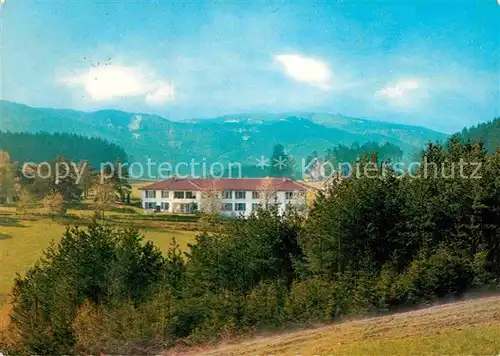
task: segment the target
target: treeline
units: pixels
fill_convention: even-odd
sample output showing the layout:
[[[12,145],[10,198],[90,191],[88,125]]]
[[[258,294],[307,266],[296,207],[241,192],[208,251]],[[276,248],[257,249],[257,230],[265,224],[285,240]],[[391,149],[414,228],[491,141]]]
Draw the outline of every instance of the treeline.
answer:
[[[361,145],[356,142],[349,146],[341,144],[325,151],[325,160],[329,161],[335,165],[345,162],[353,163],[364,155],[369,155],[374,152],[376,152],[380,162],[397,162],[401,160],[403,156],[403,151],[397,146],[389,142],[382,144],[375,142],[367,142]]]
[[[127,162],[128,156],[121,147],[98,138],[92,138],[66,133],[13,133],[0,131],[0,204],[15,204],[23,214],[32,208],[41,206],[46,213],[54,216],[64,215],[69,207],[85,199],[91,199],[97,215],[101,215],[119,199],[123,202],[130,203],[131,188],[127,181],[128,173],[127,168],[120,168],[122,163]]]
[[[324,164],[327,162],[331,164],[326,166],[325,175],[331,175],[331,167],[337,168],[342,163],[353,163],[365,156],[369,155],[376,151],[379,162],[394,163],[401,161],[404,153],[399,147],[389,142],[382,144],[375,142],[368,142],[361,144],[356,142],[350,145],[340,144],[328,149],[323,153],[313,152],[305,159],[304,166],[310,169],[315,165],[310,165],[312,161],[319,160]],[[302,160],[298,159],[287,153],[283,145],[278,144],[273,147],[272,154],[267,161],[263,162],[268,166],[266,171],[257,167],[260,171],[260,176],[265,175],[273,177],[286,177],[299,179],[303,179],[304,174],[310,173],[309,171],[303,172]]]
[[[221,225],[218,233],[201,233],[184,257],[175,243],[164,257],[151,243],[144,243],[138,232],[93,224],[86,230],[70,228],[59,243],[48,250],[38,264],[16,280],[10,326],[4,336],[3,349],[14,353],[47,354],[105,353],[110,354],[156,354],[170,346],[202,343],[253,331],[337,320],[344,316],[416,305],[447,296],[459,296],[471,289],[497,287],[500,276],[500,150],[488,155],[481,143],[463,142],[455,136],[445,146],[430,144],[421,156],[421,168],[402,176],[387,174],[388,166],[381,163],[376,154],[362,156],[358,162],[361,170],[370,166],[371,174],[344,179],[316,199],[306,218],[292,211],[281,217],[273,208],[258,211],[248,219],[231,221]]]
[[[479,124],[475,126],[468,128],[464,128],[460,135],[463,141],[473,140],[477,141],[481,139],[484,143],[486,149],[491,153],[495,152],[500,145],[500,117],[493,120],[494,121]]]
[[[42,132],[33,134],[31,133],[20,133],[0,132],[0,149],[10,153],[10,159],[19,163],[30,162],[38,163],[52,160],[56,157],[64,157],[74,162],[87,161],[94,167],[99,168],[102,163],[119,161],[126,162],[128,158],[124,150],[119,146],[98,138],[85,137],[79,135],[63,133],[50,133]]]
[[[328,149],[322,155],[315,151],[306,158],[306,163],[308,163],[315,159],[319,159],[324,162],[328,162],[335,167],[342,163],[353,163],[359,160],[364,156],[370,155],[376,151],[379,162],[398,162],[402,160],[404,152],[399,147],[389,142],[382,144],[375,142],[368,142],[361,144],[356,142],[349,146],[342,144],[336,146]]]
[[[0,204],[15,204],[17,212],[23,214],[36,207],[42,207],[45,213],[54,217],[64,215],[69,207],[74,206],[83,200],[91,200],[91,205],[97,216],[103,218],[105,210],[113,207],[118,200],[122,203],[130,204],[131,187],[128,181],[128,170],[122,166],[120,161],[107,164],[101,169],[96,169],[90,165],[88,161],[75,162],[63,157],[59,157],[40,163],[29,163],[22,165],[11,161],[9,152],[0,150]]]

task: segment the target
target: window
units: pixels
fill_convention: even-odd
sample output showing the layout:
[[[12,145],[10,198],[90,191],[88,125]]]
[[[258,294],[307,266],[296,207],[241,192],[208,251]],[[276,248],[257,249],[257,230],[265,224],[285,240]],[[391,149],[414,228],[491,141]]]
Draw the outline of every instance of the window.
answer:
[[[224,211],[232,211],[233,209],[233,204],[231,203],[223,203],[221,207],[221,210]]]
[[[156,207],[156,203],[154,202],[145,202],[145,209],[150,210],[154,210]]]
[[[235,198],[238,199],[246,199],[246,192],[244,191],[236,191],[235,194]]]
[[[164,189],[161,193],[161,198],[164,199],[168,199],[169,197],[169,191],[164,191]]]
[[[167,202],[162,202],[161,205],[161,210],[165,210],[168,211],[169,209],[169,203]]]
[[[288,199],[293,199],[294,194],[295,193],[291,191],[287,191],[286,193],[285,191],[285,198]]]
[[[254,211],[258,210],[261,206],[261,204],[259,203],[252,203],[252,211]]]
[[[244,203],[236,203],[235,206],[235,211],[246,211],[246,204]]]
[[[177,199],[184,199],[184,192],[182,191],[175,191],[174,194],[174,198]]]
[[[260,192],[256,191],[253,191],[252,194],[252,199],[260,199]]]
[[[232,191],[223,191],[222,198],[225,199],[232,199]]]
[[[197,208],[197,204],[193,203],[180,203],[179,206],[178,211],[182,213],[191,213],[197,211],[198,207]]]
[[[185,192],[185,198],[188,199],[194,199],[196,198],[196,194],[193,192],[187,191],[189,192]]]
[[[155,198],[156,192],[153,190],[146,190],[145,193],[145,198]]]

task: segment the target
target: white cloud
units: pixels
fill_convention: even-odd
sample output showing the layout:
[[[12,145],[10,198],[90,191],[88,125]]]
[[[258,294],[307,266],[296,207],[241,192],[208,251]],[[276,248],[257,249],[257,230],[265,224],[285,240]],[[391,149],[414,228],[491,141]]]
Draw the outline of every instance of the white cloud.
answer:
[[[157,88],[153,91],[148,93],[145,98],[146,102],[147,102],[153,105],[160,105],[166,101],[174,99],[174,94],[175,94],[173,86],[167,83],[160,82],[157,84]]]
[[[71,77],[63,78],[59,81],[69,86],[81,86],[92,100],[99,101],[110,101],[128,97],[135,97],[142,98],[148,103],[154,105],[160,105],[174,98],[174,89],[173,85],[163,80],[157,78],[152,74],[140,67],[125,66],[117,64],[115,65],[105,65],[98,67],[93,67],[80,74],[77,74]]]
[[[289,54],[281,54],[275,56],[275,60],[283,66],[288,75],[297,81],[315,85],[326,89],[330,88],[331,73],[327,64],[319,60],[299,55]]]
[[[378,95],[389,99],[393,99],[402,98],[407,95],[412,91],[417,89],[421,86],[418,81],[413,79],[405,79],[398,82],[392,85],[387,86],[377,91]]]
[[[422,80],[414,79],[401,79],[394,83],[392,83],[376,91],[375,96],[378,99],[385,100],[388,104],[396,106],[407,107],[413,106],[422,101],[426,96],[425,90]]]

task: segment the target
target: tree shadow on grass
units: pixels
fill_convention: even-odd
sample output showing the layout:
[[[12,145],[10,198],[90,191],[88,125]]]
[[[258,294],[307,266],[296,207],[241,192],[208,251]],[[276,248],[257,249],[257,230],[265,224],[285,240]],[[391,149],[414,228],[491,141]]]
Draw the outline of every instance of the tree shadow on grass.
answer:
[[[3,233],[0,233],[0,241],[8,239],[11,239],[12,237],[12,235]]]
[[[10,217],[0,216],[0,228],[1,226],[10,227],[25,227],[24,225],[20,223],[18,218],[14,218]]]

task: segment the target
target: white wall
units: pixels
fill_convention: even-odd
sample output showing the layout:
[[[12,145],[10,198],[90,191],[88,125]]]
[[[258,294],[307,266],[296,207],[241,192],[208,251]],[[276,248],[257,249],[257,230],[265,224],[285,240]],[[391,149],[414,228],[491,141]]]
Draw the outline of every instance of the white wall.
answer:
[[[192,191],[195,197],[196,198],[190,199],[183,198],[185,199],[174,198],[174,191],[169,191],[168,198],[162,198],[162,190],[155,190],[155,198],[146,198],[146,191],[142,191],[142,205],[145,210],[146,204],[144,203],[151,202],[155,202],[157,206],[161,206],[161,203],[169,203],[169,207],[168,212],[174,212],[175,205],[180,204],[185,204],[196,203],[199,207],[199,203],[201,200],[201,192],[197,191]],[[148,209],[151,210],[156,210],[154,209]]]
[[[245,191],[245,199],[236,199],[236,191],[232,191],[232,199],[222,199],[221,197],[216,200],[221,204],[230,203],[232,204],[232,211],[221,211],[222,215],[236,217],[242,215],[248,217],[252,211],[252,207],[254,203],[263,204],[266,202],[261,198],[253,199],[252,191]],[[196,203],[201,210],[202,208],[202,192],[198,191],[192,191],[195,195],[195,199],[174,199],[174,191],[169,191],[168,198],[161,198],[161,191],[157,190],[155,193],[155,198],[145,198],[146,191],[142,191],[142,205],[144,209],[147,202],[154,202],[160,206],[162,202],[169,203],[169,207],[168,212],[174,212],[174,204],[183,204]],[[301,197],[296,191],[292,199],[286,199],[286,191],[276,192],[276,198],[268,202],[278,204],[278,209],[280,214],[284,213],[286,209],[286,204],[291,204],[297,207],[305,207],[306,201],[306,195],[304,191]],[[236,211],[235,208],[237,203],[245,203],[245,211]]]

